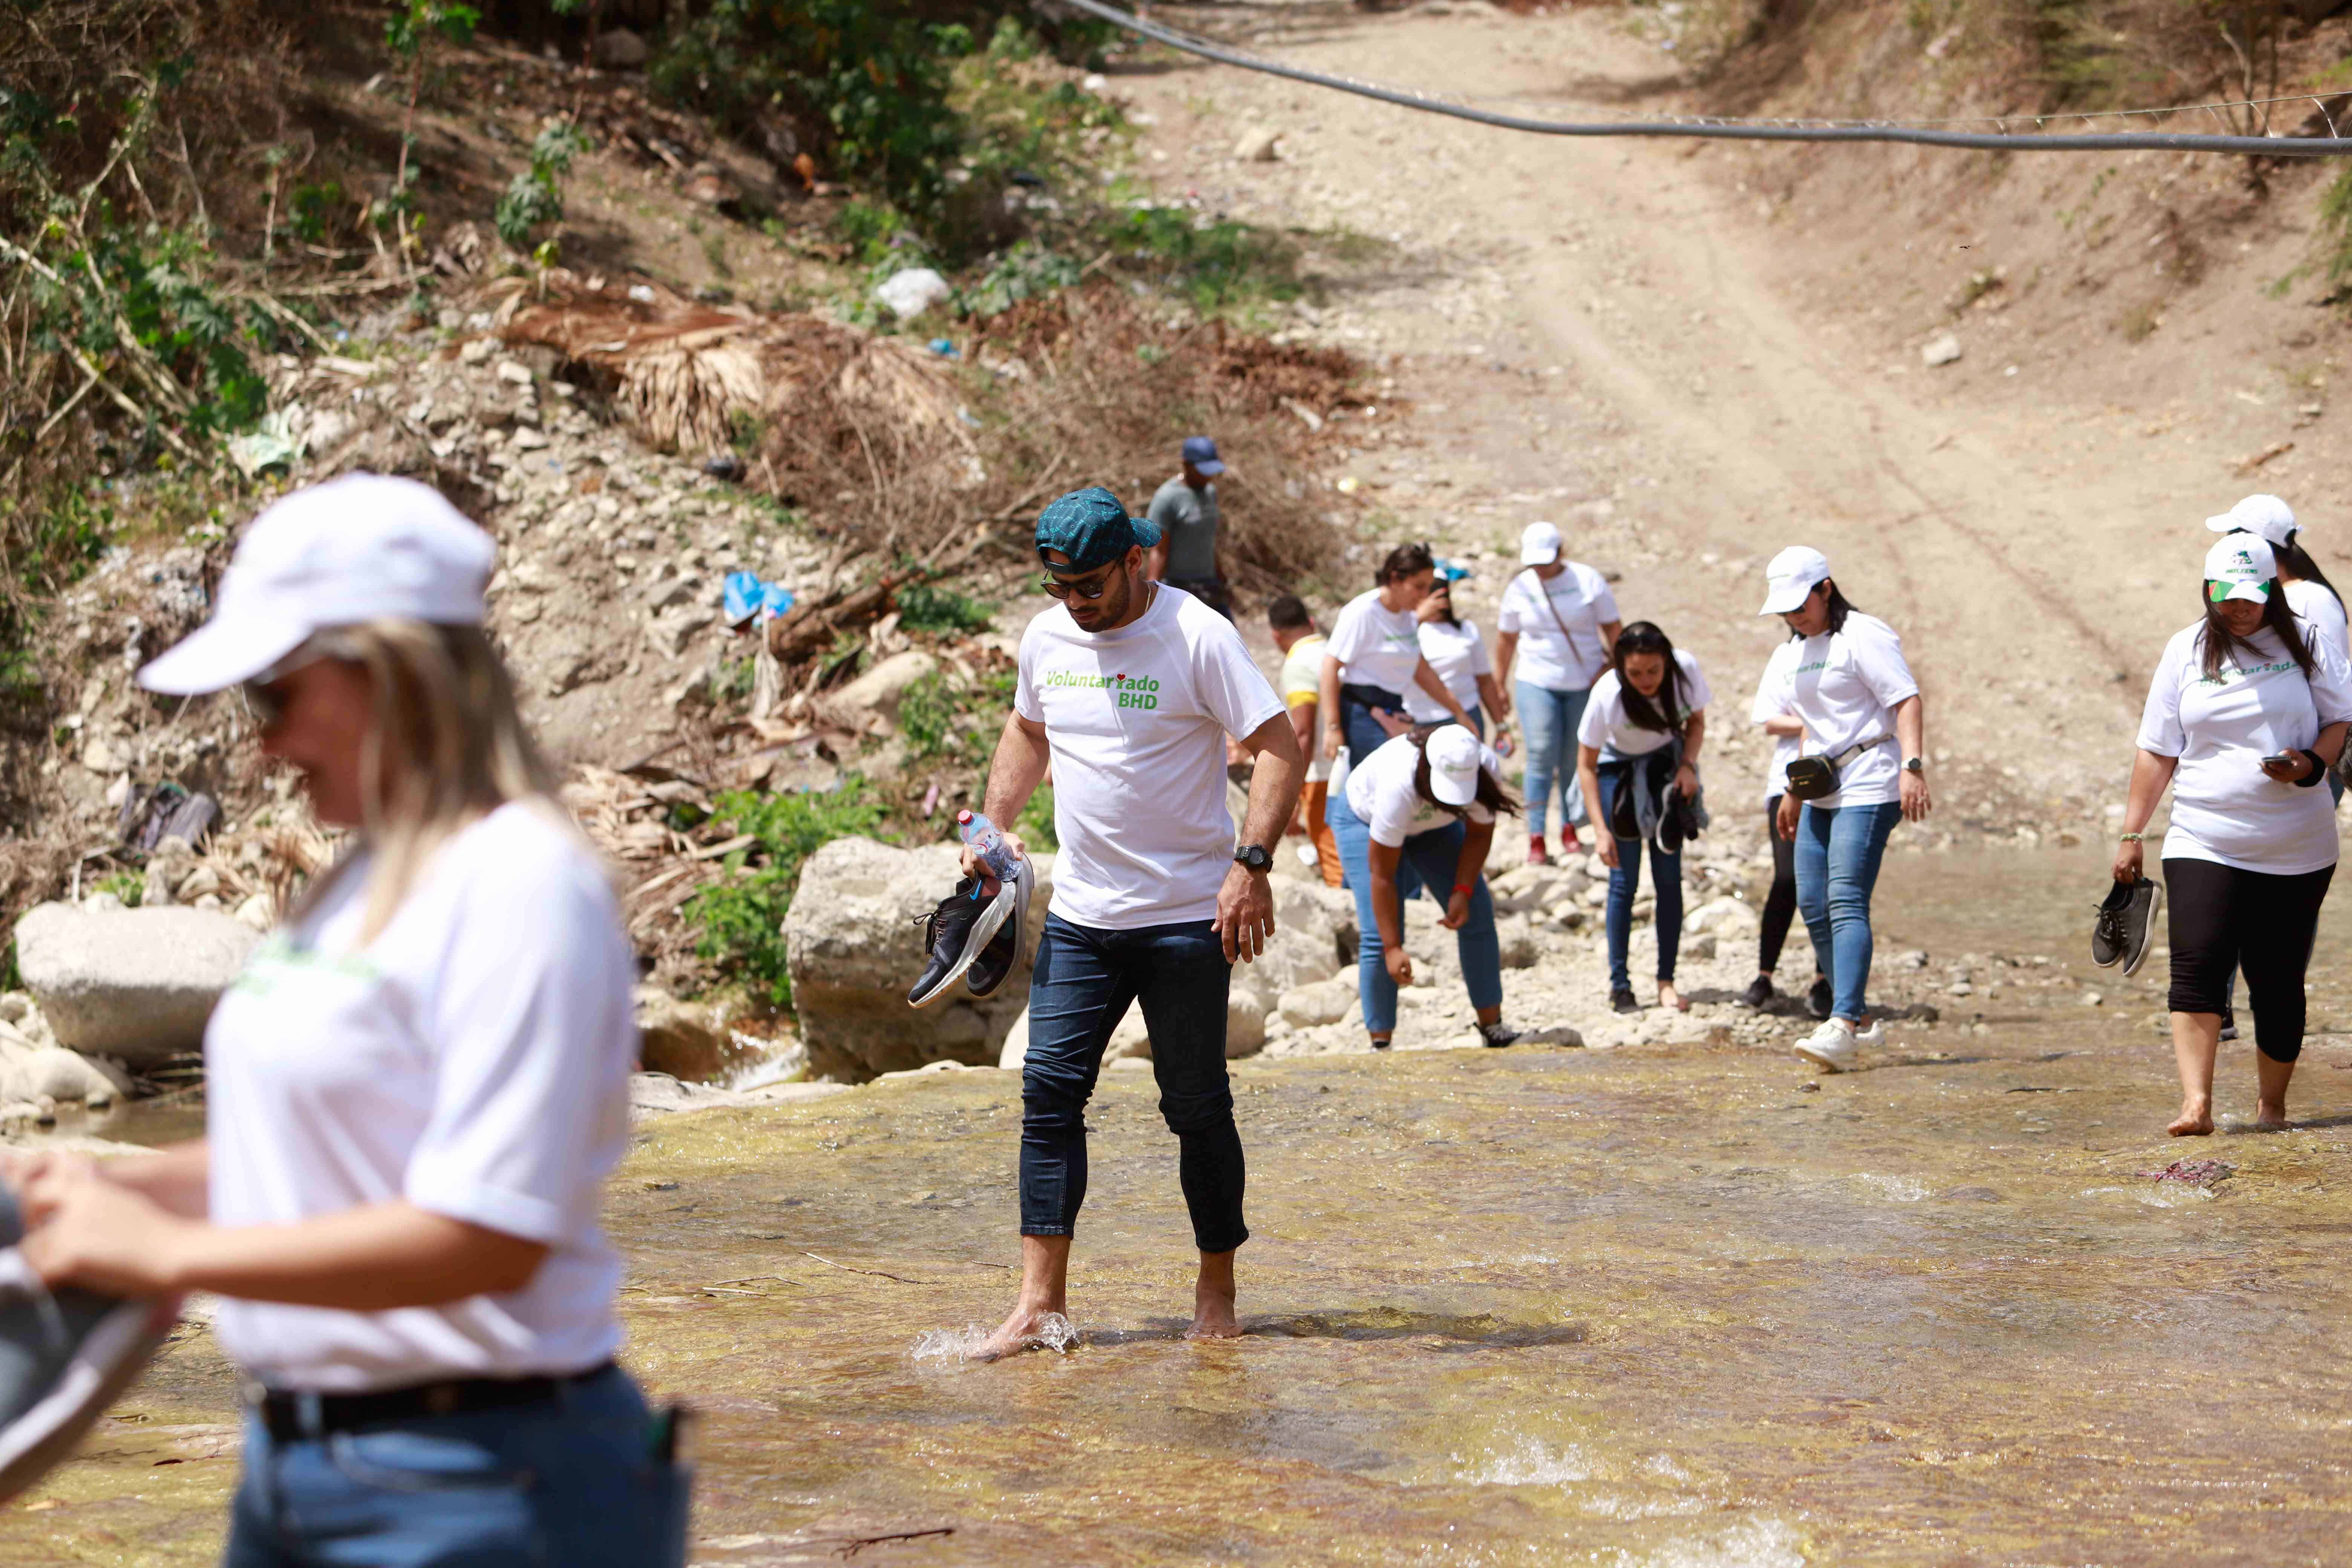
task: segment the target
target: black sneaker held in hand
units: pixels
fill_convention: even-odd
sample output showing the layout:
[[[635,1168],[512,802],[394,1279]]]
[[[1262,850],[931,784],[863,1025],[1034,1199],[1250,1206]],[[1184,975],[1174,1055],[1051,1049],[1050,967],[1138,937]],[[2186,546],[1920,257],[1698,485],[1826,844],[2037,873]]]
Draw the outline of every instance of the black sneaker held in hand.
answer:
[[[978,959],[1003,924],[1016,896],[1011,882],[1001,886],[993,898],[983,898],[978,879],[968,877],[959,879],[954,891],[929,912],[916,918],[915,923],[924,925],[928,959],[923,972],[908,994],[908,1005],[921,1008],[935,1000]]]
[[[23,1226],[12,1194],[0,1190],[0,1502],[20,1493],[68,1456],[83,1434],[144,1369],[177,1316],[172,1302],[130,1301],[74,1289],[48,1291],[16,1247]]]
[[[2130,883],[2116,881],[2096,912],[2091,943],[2092,958],[2099,967],[2113,967],[2121,963],[2126,976],[2135,973],[2146,958],[2161,898],[2160,884],[2143,877]]]
[[[1012,893],[1012,906],[995,932],[974,959],[964,979],[968,990],[976,998],[989,995],[1001,986],[1015,966],[1026,927],[1032,884],[1030,869],[1024,862],[1016,874],[1006,880],[1004,891]]]

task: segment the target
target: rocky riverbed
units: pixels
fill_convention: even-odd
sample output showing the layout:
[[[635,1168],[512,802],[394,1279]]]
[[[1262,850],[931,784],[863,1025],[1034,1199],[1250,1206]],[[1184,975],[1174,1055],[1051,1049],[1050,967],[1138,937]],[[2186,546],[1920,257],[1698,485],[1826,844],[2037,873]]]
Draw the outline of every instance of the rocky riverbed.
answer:
[[[2339,1034],[2347,917],[2327,921],[2294,1132],[2179,1145],[2160,1133],[2173,1100],[2169,1055],[2147,1026],[2147,973],[2088,1007],[2074,985],[2029,986],[1986,951],[2082,964],[2088,863],[2008,855],[1896,858],[1882,893],[1883,923],[1927,953],[1942,1016],[1902,1021],[1874,1071],[1824,1079],[1707,1013],[1620,1045],[1244,1058],[1234,1065],[1253,1179],[1241,1342],[1201,1346],[1175,1339],[1189,1297],[1175,1155],[1141,1059],[1107,1070],[1096,1105],[1094,1186],[1073,1280],[1080,1344],[987,1368],[952,1355],[963,1330],[998,1317],[1010,1296],[1018,1079],[998,1069],[939,1067],[857,1087],[784,1086],[761,1103],[646,1118],[611,1199],[629,1262],[629,1362],[658,1391],[702,1410],[697,1563],[1157,1562],[1723,1563],[2326,1560],[2342,1533],[2344,1501],[2328,1441],[2352,1384],[2334,1356],[2279,1353],[2282,1331],[2321,1348],[2352,1332],[2331,1259],[2351,1213],[2352,1038]],[[73,1463],[0,1521],[0,1551],[12,1564],[211,1563],[237,1451],[231,1381],[197,1309],[155,1370]],[[2252,1068],[2241,1047],[2223,1062],[2224,1110],[2250,1110]],[[1972,994],[1953,999],[1945,963],[1974,948]],[[1553,982],[1550,961],[1508,976],[1515,1000]]]

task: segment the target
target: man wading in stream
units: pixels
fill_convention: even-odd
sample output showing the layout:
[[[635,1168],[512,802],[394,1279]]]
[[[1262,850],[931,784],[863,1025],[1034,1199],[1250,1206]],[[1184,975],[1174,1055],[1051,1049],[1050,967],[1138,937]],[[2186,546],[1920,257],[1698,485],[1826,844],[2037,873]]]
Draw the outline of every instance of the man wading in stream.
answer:
[[[1275,927],[1267,868],[1299,794],[1305,763],[1285,710],[1231,623],[1192,595],[1144,576],[1159,530],[1097,487],[1061,497],[1040,513],[1034,542],[1048,575],[1041,586],[1062,604],[1035,616],[1023,635],[1013,706],[992,763],[984,810],[999,825],[1014,823],[1052,761],[1061,858],[1031,986],[1020,1179],[1024,1273],[1018,1305],[977,1353],[992,1360],[1067,1334],[1066,1284],[1071,1241],[1088,1177],[1083,1115],[1110,1035],[1134,1002],[1143,1008],[1164,1121],[1180,1140],[1180,1176],[1201,1258],[1191,1336],[1236,1335],[1234,1253],[1248,1234],[1243,1219],[1244,1161],[1224,1061],[1227,996],[1232,963],[1255,961]],[[1226,803],[1225,736],[1255,757],[1246,821],[1236,843]],[[982,875],[976,855],[965,849],[965,874]]]

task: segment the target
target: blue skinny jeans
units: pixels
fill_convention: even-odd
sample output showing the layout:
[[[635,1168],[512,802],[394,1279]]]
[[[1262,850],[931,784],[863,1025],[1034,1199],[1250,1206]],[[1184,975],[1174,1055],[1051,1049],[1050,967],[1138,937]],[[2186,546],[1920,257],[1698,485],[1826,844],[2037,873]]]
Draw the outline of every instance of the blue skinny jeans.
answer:
[[[1827,956],[1832,989],[1832,1016],[1853,1023],[1864,1018],[1866,1009],[1865,990],[1874,951],[1869,906],[1886,842],[1902,816],[1899,803],[1822,809],[1809,801],[1802,806],[1794,846],[1798,905],[1818,954]]]
[[[1149,1032],[1162,1118],[1180,1142],[1179,1175],[1199,1251],[1231,1252],[1249,1237],[1243,1216],[1244,1166],[1226,1067],[1226,1023],[1231,969],[1213,921],[1202,921],[1126,930],[1085,928],[1049,912],[1039,945],[1030,994],[1030,1039],[1024,1069],[1024,1112],[1018,1178],[1024,1236],[1071,1236],[1087,1193],[1088,1169],[1084,1110],[1096,1084],[1108,1039],[1131,1005],[1139,1003]]]
[[[1393,1033],[1399,988],[1388,973],[1373,900],[1369,826],[1349,808],[1344,790],[1331,795],[1327,813],[1358,909],[1360,1001],[1368,1034],[1382,1037]],[[1442,906],[1450,898],[1467,827],[1457,820],[1404,839],[1396,871],[1398,927],[1402,930],[1402,903],[1425,887]],[[1472,889],[1467,920],[1455,935],[1466,991],[1475,1008],[1500,1007],[1503,998],[1498,939],[1490,891],[1482,874]]]
[[[1526,745],[1524,784],[1528,829],[1532,837],[1545,834],[1550,797],[1557,779],[1564,821],[1580,826],[1587,821],[1587,806],[1582,797],[1575,763],[1576,732],[1589,700],[1589,689],[1557,690],[1517,679],[1513,685]]]
[[[1605,915],[1612,991],[1631,989],[1628,960],[1633,905],[1639,892],[1641,859],[1645,845],[1641,838],[1614,837],[1618,865],[1611,870]],[[1649,843],[1647,848],[1655,886],[1654,921],[1658,943],[1657,979],[1670,983],[1675,974],[1684,907],[1680,858]],[[1601,824],[1612,822],[1617,794],[1629,781],[1622,770],[1605,768],[1597,773]]]
[[[651,1453],[649,1412],[634,1381],[616,1368],[563,1385],[545,1405],[424,1416],[278,1443],[259,1421],[248,1418],[224,1568],[422,1568],[461,1563],[488,1568],[682,1568],[690,1472]]]

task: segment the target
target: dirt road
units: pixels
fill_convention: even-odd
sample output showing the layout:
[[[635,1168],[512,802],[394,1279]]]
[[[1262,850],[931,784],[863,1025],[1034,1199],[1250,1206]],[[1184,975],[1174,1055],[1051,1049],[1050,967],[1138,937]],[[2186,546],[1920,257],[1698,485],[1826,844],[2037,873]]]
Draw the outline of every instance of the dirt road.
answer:
[[[2120,793],[2146,674],[2167,635],[2191,618],[2205,516],[2281,477],[2233,478],[2226,459],[2251,438],[2242,422],[2221,416],[2148,440],[2144,418],[2166,395],[2120,363],[2109,385],[2088,353],[2058,346],[2002,375],[1974,363],[1966,377],[1924,367],[1892,298],[1916,243],[1919,278],[1940,288],[1954,242],[1907,225],[1890,202],[1876,270],[1853,262],[1854,213],[1837,244],[1806,232],[1744,183],[1752,157],[1685,143],[1563,141],[1503,132],[1191,60],[1114,84],[1150,120],[1139,156],[1164,192],[1195,194],[1208,209],[1288,228],[1355,230],[1381,243],[1304,330],[1393,360],[1398,393],[1419,403],[1409,441],[1367,439],[1357,464],[1382,533],[1495,548],[1538,516],[1562,522],[1577,556],[1623,570],[1619,602],[1696,649],[1741,711],[1778,627],[1756,618],[1765,559],[1791,542],[1822,548],[1852,600],[1897,626],[1929,696],[1930,749],[1944,826],[1994,835],[2095,833]],[[1625,11],[1583,7],[1543,16],[1372,16],[1326,6],[1263,5],[1160,12],[1291,62],[1565,116],[1615,114],[1656,85],[1670,58],[1633,35]],[[1276,162],[1235,163],[1235,137],[1253,125],[1280,132]],[[1510,563],[1495,559],[1472,599],[1485,618]],[[1979,359],[2027,347],[1979,332]]]

